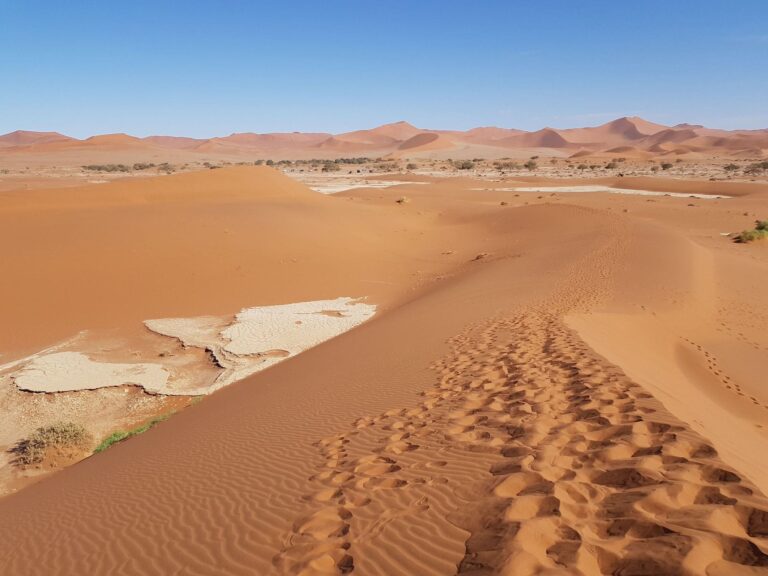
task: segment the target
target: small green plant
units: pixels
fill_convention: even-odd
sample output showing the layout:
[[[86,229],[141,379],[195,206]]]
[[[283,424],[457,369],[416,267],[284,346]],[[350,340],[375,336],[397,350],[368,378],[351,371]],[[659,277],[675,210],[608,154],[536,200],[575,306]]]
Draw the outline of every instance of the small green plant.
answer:
[[[743,231],[734,237],[735,241],[739,243],[748,243],[754,241],[768,238],[768,220],[756,220],[754,229]]]
[[[59,422],[54,424],[37,428],[29,437],[22,440],[11,450],[16,456],[15,462],[23,466],[40,463],[52,451],[62,454],[74,450],[86,450],[92,443],[93,439],[90,433],[82,426],[71,422]]]
[[[113,432],[98,444],[94,450],[94,453],[98,453],[103,451],[115,444],[132,437],[146,432],[157,424],[168,419],[173,413],[169,413],[155,418],[140,426],[129,430]]]

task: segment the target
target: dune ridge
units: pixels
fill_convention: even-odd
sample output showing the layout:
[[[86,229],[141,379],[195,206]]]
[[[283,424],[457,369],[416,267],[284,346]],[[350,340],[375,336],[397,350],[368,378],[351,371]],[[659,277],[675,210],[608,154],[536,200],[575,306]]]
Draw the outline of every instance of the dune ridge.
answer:
[[[152,159],[168,161],[195,161],[208,157],[236,159],[257,155],[278,159],[327,158],[354,156],[429,158],[451,154],[456,158],[521,156],[537,151],[542,154],[573,157],[617,155],[638,159],[659,156],[670,156],[700,159],[715,156],[724,158],[765,157],[768,150],[768,130],[722,130],[687,124],[668,126],[651,122],[638,117],[622,117],[599,126],[559,129],[547,127],[536,131],[524,131],[511,128],[481,127],[463,131],[418,128],[404,121],[339,134],[321,133],[237,133],[209,138],[190,138],[160,135],[139,138],[123,134],[99,135],[80,140],[56,133],[18,131],[0,136],[0,159],[19,161],[23,158],[51,162],[75,162],[85,154],[117,157],[120,153],[133,155],[133,159]]]
[[[0,501],[2,525],[14,527],[0,541],[2,568],[12,574],[132,573],[331,574],[633,573],[758,574],[768,570],[768,502],[761,491],[764,481],[746,461],[736,468],[719,453],[718,438],[706,439],[618,366],[591,349],[565,318],[619,306],[673,322],[675,311],[709,319],[705,312],[719,306],[729,315],[734,306],[706,279],[708,274],[730,286],[708,255],[737,249],[706,237],[695,243],[672,226],[714,226],[739,220],[731,213],[756,205],[754,187],[730,187],[745,193],[725,201],[711,200],[694,212],[687,199],[591,193],[511,200],[508,193],[473,189],[478,182],[460,180],[406,187],[412,202],[402,206],[385,190],[347,192],[335,198],[260,200],[261,210],[308,211],[312,216],[339,211],[345,218],[385,215],[363,221],[368,237],[382,235],[370,250],[399,250],[395,238],[418,255],[404,273],[381,262],[378,275],[367,278],[409,287],[407,296],[378,292],[388,303],[377,316],[357,328],[219,392],[144,434]],[[740,278],[761,275],[760,252],[737,257]],[[414,283],[415,271],[429,265],[429,252],[453,265],[432,268],[432,282]],[[401,231],[411,226],[428,236],[419,241]],[[736,392],[720,409],[729,409],[743,400]],[[258,172],[222,172],[225,180]],[[756,440],[741,448],[754,451],[765,445]],[[762,341],[741,323],[742,334]],[[698,325],[699,340],[712,329]],[[356,285],[351,274],[342,283]]]

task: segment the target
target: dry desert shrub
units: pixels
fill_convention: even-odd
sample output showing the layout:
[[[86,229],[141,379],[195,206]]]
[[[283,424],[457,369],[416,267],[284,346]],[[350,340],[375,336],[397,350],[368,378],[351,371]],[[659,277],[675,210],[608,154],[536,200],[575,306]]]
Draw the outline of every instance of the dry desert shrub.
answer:
[[[520,169],[520,164],[516,162],[512,161],[498,161],[493,164],[496,169],[501,170],[515,170]]]
[[[735,236],[735,241],[739,243],[745,243],[768,238],[768,220],[756,220],[754,229],[749,230],[745,230]]]
[[[27,438],[20,441],[12,450],[16,457],[16,463],[23,466],[41,463],[50,452],[55,451],[61,454],[78,450],[85,450],[93,443],[92,435],[82,426],[71,422],[59,422],[54,424],[38,428]]]

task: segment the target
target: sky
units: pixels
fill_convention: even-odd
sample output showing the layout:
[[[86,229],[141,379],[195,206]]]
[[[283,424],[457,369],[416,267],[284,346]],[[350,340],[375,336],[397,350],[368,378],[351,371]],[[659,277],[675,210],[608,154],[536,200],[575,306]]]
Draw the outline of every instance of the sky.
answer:
[[[621,116],[635,115],[664,124],[691,123],[726,129],[768,127],[768,0],[474,0],[397,0],[219,1],[0,0],[0,134],[19,129],[61,132],[76,137],[121,131],[138,136],[166,134],[200,137],[223,136],[234,132],[317,131],[338,133],[405,119],[421,128],[462,129],[491,125],[531,130],[596,125]]]

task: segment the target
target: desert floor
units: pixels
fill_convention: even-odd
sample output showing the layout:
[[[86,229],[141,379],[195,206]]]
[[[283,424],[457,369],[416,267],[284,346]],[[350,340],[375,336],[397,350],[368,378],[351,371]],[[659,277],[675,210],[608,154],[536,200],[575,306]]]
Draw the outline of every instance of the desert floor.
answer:
[[[75,179],[62,189],[34,183],[0,192],[0,236],[4,282],[0,283],[0,444],[6,449],[0,475],[0,573],[17,575],[128,574],[510,574],[737,575],[768,574],[768,398],[765,377],[768,361],[768,240],[738,245],[729,235],[768,217],[767,183],[608,175],[600,177],[380,175],[387,187],[364,186],[323,195],[272,168],[240,166],[87,185]],[[208,381],[220,369],[205,352],[149,331],[147,319],[208,317],[231,320],[243,308],[335,299],[348,296],[376,306],[375,316],[349,331],[208,395],[157,394],[127,383],[67,392],[21,391],[13,377],[21,362],[50,349],[82,352],[105,362],[174,364],[174,371]],[[97,438],[175,410],[175,415],[142,434],[68,466],[56,461],[28,470],[14,465],[8,449],[36,427],[64,418],[85,425]],[[660,194],[514,190],[566,186],[605,186]]]

